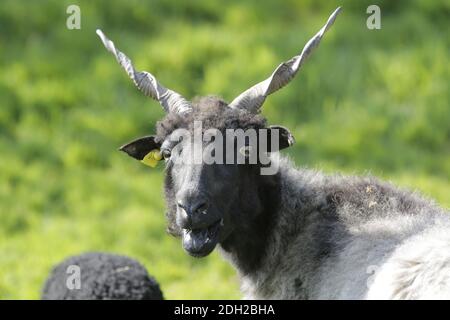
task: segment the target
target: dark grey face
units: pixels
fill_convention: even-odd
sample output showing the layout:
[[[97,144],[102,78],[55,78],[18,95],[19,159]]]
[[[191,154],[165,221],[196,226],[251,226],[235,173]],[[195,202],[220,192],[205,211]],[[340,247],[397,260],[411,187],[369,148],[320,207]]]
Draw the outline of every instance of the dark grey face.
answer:
[[[174,114],[168,114],[157,126],[157,135],[136,140],[121,149],[136,158],[141,159],[150,151],[158,147],[163,157],[166,169],[165,192],[167,207],[168,231],[173,235],[182,237],[182,246],[191,256],[202,257],[212,252],[218,243],[224,243],[231,236],[236,237],[237,233],[242,232],[261,210],[264,202],[260,197],[261,182],[263,178],[260,170],[263,165],[259,160],[255,163],[238,164],[237,159],[242,153],[242,147],[248,145],[246,141],[233,140],[232,147],[234,162],[226,164],[226,158],[230,151],[230,147],[225,138],[221,144],[223,163],[206,163],[203,159],[211,155],[211,145],[218,142],[213,138],[202,140],[180,138],[180,132],[194,133],[193,121],[201,122],[203,130],[213,129],[224,138],[226,129],[264,129],[269,131],[274,128],[266,128],[265,118],[245,111],[230,109],[219,99],[205,106],[199,105],[189,117],[184,117]],[[284,127],[279,137],[279,148],[281,149],[291,144],[292,137]],[[201,155],[200,160],[194,161],[194,152]]]
[[[165,158],[167,168],[165,186],[167,200],[172,207],[168,214],[170,220],[175,221],[176,234],[181,235],[183,247],[189,254],[200,257],[209,254],[219,242],[224,240],[233,230],[233,225],[238,221],[234,221],[232,204],[239,201],[239,177],[248,173],[243,166],[236,164],[196,164],[191,161],[196,143],[186,143],[180,142],[175,146],[167,140],[162,143],[161,150]],[[202,146],[205,154],[208,143],[203,142]],[[180,153],[171,150],[174,146]]]

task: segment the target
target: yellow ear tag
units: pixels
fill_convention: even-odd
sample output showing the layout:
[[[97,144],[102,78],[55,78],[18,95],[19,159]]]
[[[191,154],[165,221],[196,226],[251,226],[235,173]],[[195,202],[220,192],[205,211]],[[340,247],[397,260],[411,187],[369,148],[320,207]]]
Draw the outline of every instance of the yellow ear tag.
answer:
[[[163,158],[159,149],[154,149],[148,153],[141,161],[144,164],[153,168],[156,167],[157,163]]]

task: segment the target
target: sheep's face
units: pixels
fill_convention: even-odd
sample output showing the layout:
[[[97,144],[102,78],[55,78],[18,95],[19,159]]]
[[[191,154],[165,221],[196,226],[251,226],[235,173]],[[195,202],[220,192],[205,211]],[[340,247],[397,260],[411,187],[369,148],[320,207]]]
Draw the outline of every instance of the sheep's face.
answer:
[[[157,135],[136,141],[144,146],[137,146],[135,141],[121,148],[131,155],[141,152],[140,159],[146,153],[157,148],[164,160],[166,169],[165,192],[167,205],[168,233],[182,238],[183,247],[191,256],[202,257],[208,255],[218,244],[225,241],[242,226],[248,224],[262,209],[262,202],[259,195],[259,184],[261,180],[261,169],[270,167],[270,162],[266,152],[250,160],[252,149],[248,138],[240,139],[229,134],[237,129],[244,132],[254,131],[258,142],[260,138],[263,131],[269,142],[273,128],[266,128],[266,120],[261,116],[245,111],[228,108],[224,102],[215,98],[204,98],[194,105],[194,111],[186,117],[170,113],[157,124]],[[277,148],[292,144],[291,140],[285,142],[287,135],[277,134]]]

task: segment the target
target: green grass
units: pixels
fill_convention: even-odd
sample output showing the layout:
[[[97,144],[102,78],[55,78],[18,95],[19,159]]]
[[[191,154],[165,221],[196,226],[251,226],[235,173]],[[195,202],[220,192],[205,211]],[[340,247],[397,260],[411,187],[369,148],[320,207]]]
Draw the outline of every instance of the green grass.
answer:
[[[132,59],[138,68],[151,71],[163,83],[189,97],[217,92],[229,101],[246,88],[269,75],[275,66],[294,55],[323,24],[338,4],[322,1],[203,1],[77,1],[81,8],[82,29],[71,31],[65,28],[66,7],[74,1],[3,1],[0,10],[0,299],[36,299],[51,266],[68,256],[85,251],[100,250],[130,255],[142,261],[160,283],[167,299],[239,298],[238,279],[231,267],[216,253],[205,259],[197,260],[184,253],[178,240],[165,235],[164,206],[162,195],[162,169],[151,170],[117,152],[117,147],[133,138],[152,133],[155,121],[164,115],[159,105],[138,92],[94,34],[98,26]],[[372,173],[402,186],[419,190],[448,208],[450,204],[450,74],[449,1],[378,1],[382,11],[382,30],[371,31],[366,28],[366,8],[372,1],[343,1],[343,11],[317,51],[290,85],[267,100],[263,112],[272,124],[277,123],[290,127],[299,142],[288,153],[299,165],[320,168],[327,172]]]

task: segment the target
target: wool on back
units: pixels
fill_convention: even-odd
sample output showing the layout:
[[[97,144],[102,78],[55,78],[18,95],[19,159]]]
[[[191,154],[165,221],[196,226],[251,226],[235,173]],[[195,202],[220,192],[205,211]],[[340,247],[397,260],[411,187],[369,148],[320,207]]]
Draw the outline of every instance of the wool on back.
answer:
[[[262,253],[264,257],[260,268],[251,273],[240,272],[243,292],[247,298],[268,299],[353,299],[376,298],[388,299],[405,297],[416,298],[427,296],[424,290],[417,290],[435,285],[436,295],[450,297],[450,236],[446,236],[450,228],[450,214],[416,193],[401,189],[372,177],[329,175],[313,170],[295,168],[288,159],[283,157],[277,160],[279,167],[281,200],[275,216],[275,223],[268,235],[269,239]],[[405,275],[421,282],[409,287]],[[235,266],[239,265],[232,253],[224,253]],[[389,283],[389,289],[381,290],[376,287],[381,283]],[[425,253],[419,256],[414,248]],[[441,284],[443,280],[448,280],[446,287]],[[402,265],[394,269],[391,264]],[[430,261],[430,255],[435,259]]]

